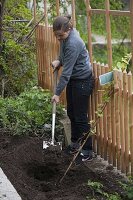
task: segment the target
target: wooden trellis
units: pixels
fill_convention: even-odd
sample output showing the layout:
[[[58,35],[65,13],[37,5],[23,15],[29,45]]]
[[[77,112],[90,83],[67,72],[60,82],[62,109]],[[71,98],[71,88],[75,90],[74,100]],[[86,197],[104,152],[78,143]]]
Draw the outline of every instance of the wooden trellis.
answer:
[[[126,16],[130,18],[131,24],[131,44],[132,62],[132,69],[133,67],[133,1],[131,0],[130,1],[130,9],[129,11],[111,10],[110,9],[110,4],[109,0],[105,0],[105,9],[92,9],[90,4],[91,2],[91,0],[84,0],[84,1],[86,5],[87,20],[88,34],[88,45],[90,57],[91,62],[93,62],[92,42],[91,35],[92,37],[91,26],[91,19],[92,15],[96,14],[99,15],[105,15],[106,23],[106,30],[105,30],[107,33],[107,50],[108,60],[108,64],[111,69],[112,65],[112,52],[111,35],[111,19],[110,21],[111,16]],[[75,28],[76,26],[76,17],[75,8],[76,2],[75,0],[71,0],[71,13],[74,26]],[[44,9],[45,21],[45,25],[48,26],[47,7],[47,0],[44,0]],[[56,9],[57,15],[60,15],[60,5],[59,0],[56,0]],[[34,18],[36,21],[36,0],[34,0]]]

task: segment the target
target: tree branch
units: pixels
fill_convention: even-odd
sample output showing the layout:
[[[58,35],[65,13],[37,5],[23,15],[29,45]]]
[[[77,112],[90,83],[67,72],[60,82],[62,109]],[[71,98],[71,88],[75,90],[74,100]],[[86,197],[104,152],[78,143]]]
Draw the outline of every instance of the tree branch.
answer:
[[[44,19],[45,15],[43,15],[41,19],[37,22],[31,31],[25,36],[24,35],[24,39],[21,37],[17,38],[16,42],[21,42],[19,41],[23,42],[27,41],[33,34],[39,23]]]

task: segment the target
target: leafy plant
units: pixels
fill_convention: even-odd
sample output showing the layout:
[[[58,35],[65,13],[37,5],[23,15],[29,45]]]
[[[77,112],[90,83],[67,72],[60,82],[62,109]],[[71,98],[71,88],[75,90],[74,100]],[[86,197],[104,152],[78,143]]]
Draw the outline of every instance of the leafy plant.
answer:
[[[133,198],[133,177],[129,177],[129,179],[127,183],[119,183],[123,186],[122,187],[125,191],[126,195],[126,199],[128,200],[132,200]]]
[[[49,91],[41,89],[35,87],[29,91],[23,92],[22,94],[15,98],[0,98],[0,127],[3,128],[9,129],[13,135],[20,134],[18,135],[25,134],[40,134],[40,135],[44,133],[44,125],[47,124],[51,124],[52,107],[51,100],[51,95]],[[61,106],[58,106],[57,113],[57,125],[58,123],[59,117],[61,116],[63,112]]]
[[[91,188],[93,192],[93,197],[94,195],[94,193],[98,193],[103,195],[106,196],[107,196],[107,194],[103,192],[102,187],[103,189],[103,185],[99,182],[93,182],[89,180],[87,185]]]
[[[121,59],[122,60],[117,63],[116,68],[121,70],[122,71],[126,70],[128,73],[131,69],[131,62],[132,54],[130,53],[127,54]]]
[[[106,198],[106,200],[121,200],[121,198],[117,193],[113,194],[109,194],[106,192],[104,192],[104,189],[103,184],[102,184],[99,182],[93,182],[90,180],[89,179],[87,185],[89,186],[92,191],[93,198],[94,196],[95,198],[95,194],[100,194],[101,196]],[[90,200],[90,198],[91,197],[87,197],[87,200]],[[93,199],[95,199],[94,197]],[[92,197],[91,199],[92,200]]]

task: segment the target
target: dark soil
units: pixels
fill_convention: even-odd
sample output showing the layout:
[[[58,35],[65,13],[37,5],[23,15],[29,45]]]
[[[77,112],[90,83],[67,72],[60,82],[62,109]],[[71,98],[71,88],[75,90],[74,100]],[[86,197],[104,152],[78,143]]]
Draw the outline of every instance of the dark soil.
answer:
[[[91,188],[87,184],[88,180],[100,182],[104,185],[104,192],[114,193],[117,192],[121,195],[122,199],[124,199],[122,190],[117,183],[119,178],[115,175],[111,175],[110,170],[106,174],[103,172],[95,172],[90,169],[85,165],[77,166],[73,166],[69,171],[64,179],[60,185],[59,181],[63,175],[70,163],[73,157],[66,156],[62,151],[57,148],[50,148],[43,151],[42,144],[43,140],[39,138],[35,137],[28,137],[8,136],[5,134],[0,133],[0,165],[4,172],[8,177],[23,200],[81,200],[85,200],[87,196],[95,197],[95,198],[100,200],[105,199],[102,195],[94,193]]]

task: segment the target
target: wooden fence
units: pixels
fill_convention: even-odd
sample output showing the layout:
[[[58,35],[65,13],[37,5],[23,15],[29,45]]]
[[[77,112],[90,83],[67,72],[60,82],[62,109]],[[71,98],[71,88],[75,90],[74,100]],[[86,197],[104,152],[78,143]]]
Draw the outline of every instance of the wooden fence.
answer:
[[[52,27],[48,27],[43,25],[39,25],[36,30],[36,42],[37,56],[38,74],[38,85],[42,87],[43,88],[48,89],[52,92],[54,87],[53,78],[53,70],[51,64],[52,61],[58,58],[59,52],[59,43],[55,37],[53,33]],[[64,91],[61,96],[61,102],[64,106],[66,104],[65,91]],[[61,70],[60,71],[58,75],[59,76],[60,76]]]
[[[122,72],[114,69],[114,85],[113,87],[114,91],[108,104],[104,111],[103,115],[100,119],[97,125],[96,130],[96,138],[94,138],[94,150],[103,158],[122,172],[126,174],[133,174],[133,117],[133,93],[132,82],[133,78],[131,73],[127,74],[126,71]],[[95,76],[95,89],[91,99],[91,108],[92,120],[95,120],[97,114],[94,112],[98,110],[98,106],[103,102],[103,98],[102,98],[104,91],[109,90],[104,86],[100,86],[99,82],[98,77],[102,74],[109,71],[109,67],[107,66],[100,65],[100,63],[93,63],[93,68]]]
[[[104,111],[104,113],[96,127],[96,136],[94,136],[94,151],[103,158],[119,170],[126,174],[133,174],[133,112],[133,95],[132,80],[133,78],[131,73],[127,74],[126,71],[122,72],[114,70],[114,92],[112,96],[110,101]],[[58,43],[53,35],[52,28],[39,25],[36,31],[37,51],[38,69],[39,85],[46,89],[53,90],[53,71],[50,65],[51,62],[58,57],[59,46]],[[90,108],[91,120],[95,120],[98,107],[103,102],[102,97],[105,89],[107,88],[100,86],[98,77],[102,74],[110,71],[109,65],[102,65],[99,63],[93,63],[93,69],[95,77],[95,88],[92,96],[90,100]],[[62,95],[62,102],[65,106],[65,91]]]
[[[103,158],[122,172],[126,174],[131,174],[133,177],[133,93],[132,82],[133,78],[131,73],[121,72],[114,69],[114,91],[108,104],[104,111],[103,116],[99,120],[99,122],[96,127],[96,134],[93,138],[93,143],[94,151]],[[98,107],[103,101],[103,96],[104,90],[108,90],[104,87],[100,86],[98,76],[107,72],[111,70],[112,64],[112,56],[111,33],[111,26],[110,19],[111,15],[118,16],[128,16],[131,20],[131,51],[133,55],[133,1],[130,1],[130,11],[122,11],[110,10],[110,5],[109,0],[105,0],[105,9],[92,9],[89,0],[85,0],[86,6],[87,19],[88,35],[88,45],[90,57],[95,77],[95,88],[93,94],[90,99],[90,111],[91,120],[95,120],[97,116],[96,113]],[[53,35],[52,28],[48,26],[47,7],[47,0],[44,0],[44,5],[45,25],[41,25],[37,26],[36,33],[37,54],[38,72],[38,85],[46,89],[53,90],[53,72],[52,68],[50,64],[54,59],[58,58],[59,46],[58,42]],[[91,28],[91,16],[94,14],[101,15],[105,15],[106,23],[107,41],[107,45],[108,65],[102,65],[99,63],[93,63],[93,56],[91,36],[92,35]],[[75,8],[76,0],[71,0],[72,10],[72,17],[74,26],[76,27],[76,17]],[[56,11],[58,16],[60,13],[60,8],[59,0],[56,0]],[[61,103],[66,105],[65,94],[65,90],[61,97]],[[34,20],[36,23],[36,0],[34,0]],[[133,64],[133,56],[132,57],[132,66]]]
[[[50,65],[50,64],[54,58],[55,59],[58,57],[59,47],[58,43],[56,39],[53,35],[53,32],[51,27],[46,27],[40,24],[36,30],[36,43],[37,55],[38,73],[38,82],[39,86],[52,90],[53,80],[52,72],[52,68]]]

